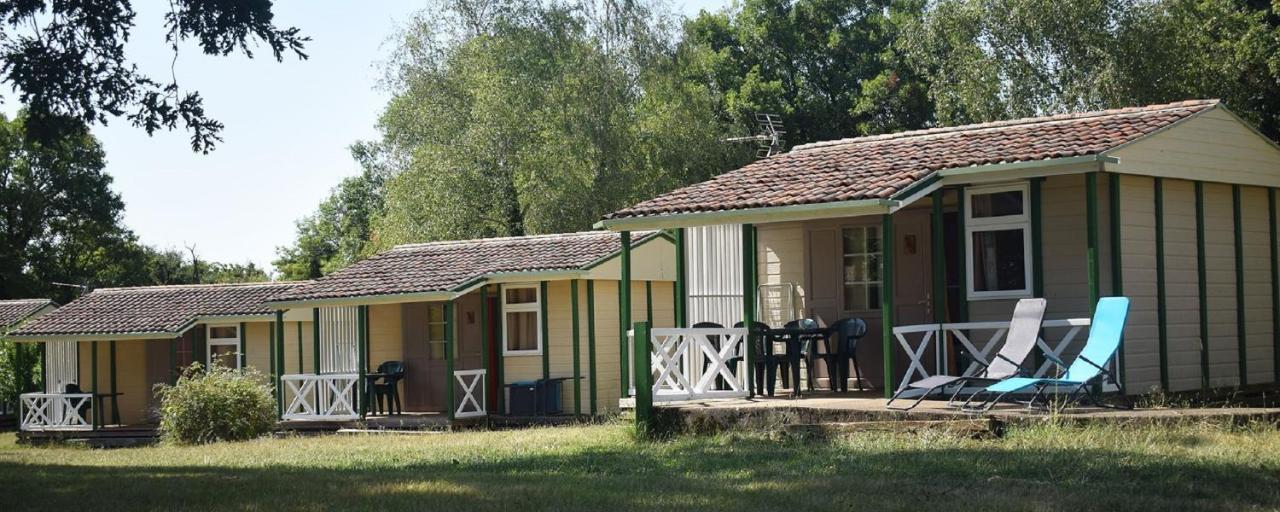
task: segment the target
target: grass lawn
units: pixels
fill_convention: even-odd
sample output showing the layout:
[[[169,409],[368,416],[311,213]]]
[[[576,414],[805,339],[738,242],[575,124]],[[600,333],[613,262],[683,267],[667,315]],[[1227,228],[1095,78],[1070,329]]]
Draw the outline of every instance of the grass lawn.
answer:
[[[13,434],[0,435],[0,510],[171,510],[175,509],[260,510],[634,510],[692,508],[703,510],[931,510],[936,509],[1067,510],[1280,510],[1280,432],[1272,427],[1229,429],[1202,425],[1173,428],[1071,428],[1051,426],[1012,431],[999,440],[969,440],[940,433],[855,435],[825,442],[742,435],[691,437],[652,443],[634,441],[625,423],[607,425],[417,436],[335,436],[279,439],[196,447],[157,447],[111,450],[17,446]]]

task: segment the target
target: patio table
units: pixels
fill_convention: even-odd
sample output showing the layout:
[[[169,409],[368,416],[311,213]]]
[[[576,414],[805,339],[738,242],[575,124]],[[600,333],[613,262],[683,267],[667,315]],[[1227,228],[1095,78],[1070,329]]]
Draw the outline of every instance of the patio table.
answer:
[[[792,396],[797,398],[802,396],[800,381],[800,362],[803,355],[803,346],[806,341],[828,338],[833,333],[829,327],[821,326],[816,328],[771,328],[768,332],[768,341],[765,345],[766,350],[772,355],[773,342],[781,342],[785,344],[791,374]],[[810,371],[812,371],[812,361],[809,361]],[[812,383],[809,388],[812,390]]]

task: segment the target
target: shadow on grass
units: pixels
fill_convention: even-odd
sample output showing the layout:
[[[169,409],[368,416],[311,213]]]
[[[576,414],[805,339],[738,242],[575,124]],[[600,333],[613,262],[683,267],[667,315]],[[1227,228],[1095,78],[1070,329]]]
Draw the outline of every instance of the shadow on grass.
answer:
[[[475,459],[393,464],[365,469],[328,469],[265,465],[259,468],[164,466],[101,467],[0,463],[0,489],[8,509],[171,510],[474,510],[899,510],[970,509],[1031,510],[1235,510],[1280,507],[1280,477],[1275,470],[1198,459],[1085,449],[1065,450],[1008,449],[997,445],[962,448],[927,448],[877,451],[855,450],[825,443],[743,443],[680,442],[582,451],[565,455],[504,456],[501,460]]]

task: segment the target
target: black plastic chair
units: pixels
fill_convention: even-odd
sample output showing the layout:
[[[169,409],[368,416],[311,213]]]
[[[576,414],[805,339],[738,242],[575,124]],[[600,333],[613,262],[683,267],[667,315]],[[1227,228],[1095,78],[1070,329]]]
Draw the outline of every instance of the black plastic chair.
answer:
[[[93,399],[92,398],[83,401],[76,407],[78,415],[86,421],[93,423],[95,422],[96,418],[91,418],[86,415],[89,413],[90,405]],[[64,386],[64,394],[83,394],[84,392],[77,383],[69,383]]]
[[[403,410],[398,390],[398,383],[405,377],[405,367],[402,361],[385,361],[378,366],[376,373],[386,374],[378,382],[374,383],[373,388],[375,396],[374,405],[379,414],[383,411],[382,404],[385,397],[388,414],[402,414]]]
[[[764,395],[767,389],[768,396],[774,396],[775,384],[780,370],[784,386],[789,386],[789,380],[788,372],[790,364],[785,353],[779,354],[774,353],[772,340],[769,333],[770,328],[767,324],[760,322],[753,322],[748,334],[750,343],[756,358],[753,365],[755,391],[756,395]],[[736,322],[733,327],[740,328],[744,326],[743,322]]]
[[[864,389],[856,354],[858,343],[867,333],[867,324],[862,318],[844,318],[832,326],[833,335],[837,341],[837,361],[836,365],[840,391],[848,392],[849,363],[852,362],[857,390],[861,391]]]

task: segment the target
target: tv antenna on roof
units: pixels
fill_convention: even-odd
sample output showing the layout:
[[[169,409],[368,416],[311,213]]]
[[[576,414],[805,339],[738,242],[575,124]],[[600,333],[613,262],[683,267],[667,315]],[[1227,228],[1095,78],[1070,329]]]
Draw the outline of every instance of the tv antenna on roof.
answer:
[[[757,158],[765,158],[782,152],[782,137],[785,133],[780,116],[773,114],[756,114],[756,119],[760,133],[751,136],[726,138],[724,142],[757,142]]]

